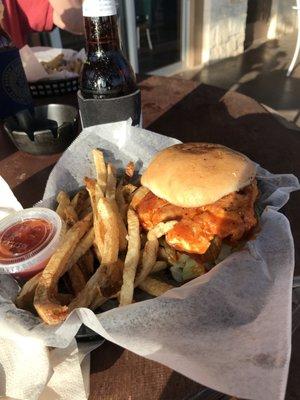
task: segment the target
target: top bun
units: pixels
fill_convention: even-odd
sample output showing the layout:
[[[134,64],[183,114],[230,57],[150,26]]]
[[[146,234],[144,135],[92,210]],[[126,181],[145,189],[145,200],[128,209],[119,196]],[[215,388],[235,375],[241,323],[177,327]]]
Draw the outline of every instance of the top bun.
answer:
[[[239,190],[248,185],[255,178],[256,172],[256,166],[249,158],[240,153],[218,144],[202,143],[184,143],[169,147],[157,153],[142,176],[141,183],[157,196],[165,200],[174,205],[187,208],[198,207],[213,203],[228,194]]]

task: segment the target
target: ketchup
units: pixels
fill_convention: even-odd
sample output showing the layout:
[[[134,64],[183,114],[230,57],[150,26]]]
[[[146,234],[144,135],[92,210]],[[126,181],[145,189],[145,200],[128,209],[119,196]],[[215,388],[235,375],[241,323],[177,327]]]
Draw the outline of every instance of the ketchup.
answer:
[[[0,261],[11,260],[28,254],[35,250],[43,248],[46,244],[53,226],[49,221],[42,219],[27,219],[10,226],[0,233]]]

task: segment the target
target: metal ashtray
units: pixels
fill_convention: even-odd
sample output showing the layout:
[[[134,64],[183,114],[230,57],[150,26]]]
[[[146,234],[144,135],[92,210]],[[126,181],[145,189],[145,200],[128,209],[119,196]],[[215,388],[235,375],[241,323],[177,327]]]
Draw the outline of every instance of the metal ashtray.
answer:
[[[4,123],[5,130],[16,147],[21,151],[36,155],[42,155],[58,153],[63,151],[70,145],[77,135],[78,131],[77,120],[78,122],[78,110],[74,107],[62,104],[50,104],[48,105],[38,106],[34,108],[34,113],[32,114],[27,110],[22,111],[13,116],[7,118]]]

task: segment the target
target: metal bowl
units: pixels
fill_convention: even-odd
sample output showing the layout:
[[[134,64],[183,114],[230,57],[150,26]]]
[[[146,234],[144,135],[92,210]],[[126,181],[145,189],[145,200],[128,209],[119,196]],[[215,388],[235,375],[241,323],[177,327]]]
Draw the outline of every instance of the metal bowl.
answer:
[[[49,104],[35,107],[34,112],[35,118],[41,120],[49,120],[56,121],[57,125],[57,134],[55,138],[51,129],[45,129],[34,131],[34,140],[31,140],[27,133],[19,128],[17,121],[13,116],[6,119],[4,123],[4,127],[8,135],[16,147],[21,151],[36,155],[42,155],[58,153],[64,151],[72,142],[78,134],[78,110],[74,107],[62,104]]]

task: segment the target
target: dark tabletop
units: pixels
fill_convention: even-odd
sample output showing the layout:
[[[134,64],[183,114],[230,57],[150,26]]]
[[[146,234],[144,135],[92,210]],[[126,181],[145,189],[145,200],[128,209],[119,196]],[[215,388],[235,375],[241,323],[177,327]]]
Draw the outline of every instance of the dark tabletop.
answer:
[[[159,77],[148,77],[140,82],[142,93],[143,117],[144,127],[159,133],[175,137],[183,141],[203,141],[221,143],[244,153],[270,171],[276,173],[292,173],[300,177],[300,132],[286,128],[254,100],[235,92],[228,92],[211,86],[201,85],[191,81]],[[196,399],[202,386],[163,366],[140,357],[109,342],[104,344],[92,353],[91,372],[91,392],[90,399],[113,400],[133,399],[156,400]],[[18,151],[9,141],[4,132],[0,130],[0,173],[11,187],[17,197],[25,207],[30,206],[41,198],[48,175],[60,155],[44,156],[32,156]],[[300,328],[293,336],[293,348],[289,380],[286,399],[295,400],[300,397]],[[300,276],[300,221],[298,209],[300,202],[300,192],[292,194],[289,203],[282,209],[290,221],[295,242],[296,262],[295,274]],[[73,95],[45,100],[49,102],[76,104],[76,99]]]

